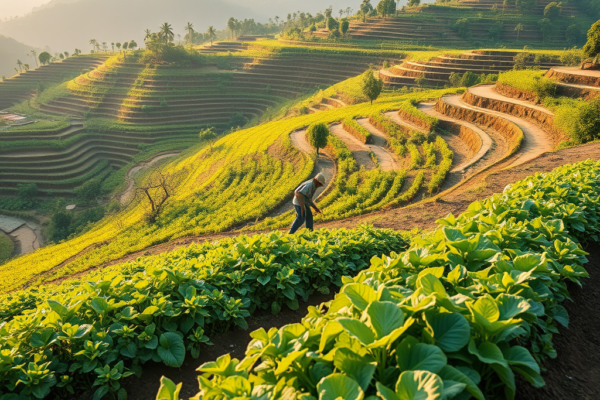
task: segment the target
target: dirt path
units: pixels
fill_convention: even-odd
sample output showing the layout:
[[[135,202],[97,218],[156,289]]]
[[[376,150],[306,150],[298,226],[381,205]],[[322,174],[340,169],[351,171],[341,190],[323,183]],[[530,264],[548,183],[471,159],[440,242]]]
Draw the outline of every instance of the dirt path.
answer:
[[[43,237],[40,225],[34,222],[24,220],[19,218],[0,215],[0,229],[12,238],[16,244],[15,251],[16,255],[31,253],[43,245]]]
[[[521,118],[483,108],[476,107],[463,102],[459,95],[444,97],[444,101],[454,106],[474,110],[492,115],[499,116],[516,124],[524,132],[524,139],[518,151],[518,155],[511,161],[510,166],[517,166],[535,158],[542,154],[552,150],[553,146],[551,141],[547,134],[540,128],[532,123]]]
[[[453,124],[465,126],[475,132],[479,137],[481,141],[481,145],[475,154],[470,157],[464,157],[464,161],[462,162],[455,160],[457,164],[450,172],[461,172],[466,173],[470,167],[472,171],[477,167],[483,167],[492,163],[495,159],[499,158],[497,152],[497,146],[494,146],[494,142],[491,136],[485,131],[479,127],[473,124],[446,116],[434,110],[434,103],[421,103],[418,108],[424,112],[439,119]],[[456,146],[452,150],[456,153],[462,151],[459,149],[455,150]],[[463,141],[462,147],[466,147]]]
[[[359,167],[364,166],[367,171],[375,168],[375,165],[369,154],[369,147],[357,139],[343,128],[342,124],[338,124],[330,126],[330,131],[340,139],[348,148],[352,153]]]
[[[552,69],[558,72],[568,74],[585,76],[598,78],[600,81],[600,70],[583,70],[578,67],[553,67]]]
[[[330,188],[335,178],[336,170],[335,162],[325,153],[321,150],[319,155],[316,160],[314,168],[310,178],[315,177],[318,173],[322,173],[325,177],[327,184],[317,189],[313,197],[316,201],[325,192]],[[290,138],[293,145],[305,154],[311,154],[315,153],[315,149],[309,144],[306,138],[306,130],[302,130],[291,133]],[[285,202],[283,205],[274,209],[267,217],[276,217],[286,213],[294,209],[291,197],[290,200]]]
[[[475,86],[468,88],[468,91],[473,94],[481,97],[498,100],[503,102],[515,104],[519,105],[545,113],[545,114],[554,115],[551,111],[546,108],[542,106],[537,105],[531,102],[517,99],[510,97],[505,96],[501,94],[495,90],[495,85],[482,85],[478,86]]]
[[[126,178],[126,182],[128,182],[128,186],[120,197],[120,201],[122,205],[126,204],[130,200],[133,190],[135,182],[132,178],[135,174],[141,170],[146,169],[150,167],[159,161],[166,158],[175,156],[180,154],[180,152],[175,152],[171,153],[168,153],[156,156],[150,160],[143,163],[130,169],[127,174]]]
[[[367,118],[363,118],[355,120],[372,134],[372,144],[367,144],[368,147],[376,156],[380,166],[383,171],[399,170],[399,165],[395,157],[391,152],[387,150],[388,142],[387,135],[386,135],[371,124]]]

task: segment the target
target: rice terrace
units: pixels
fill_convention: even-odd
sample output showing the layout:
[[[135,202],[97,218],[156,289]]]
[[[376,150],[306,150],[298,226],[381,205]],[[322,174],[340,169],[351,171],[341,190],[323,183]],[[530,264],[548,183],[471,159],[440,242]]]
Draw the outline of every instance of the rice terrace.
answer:
[[[332,0],[326,3],[315,0],[0,0],[0,400],[66,399],[345,400],[501,400],[600,400],[600,0]]]

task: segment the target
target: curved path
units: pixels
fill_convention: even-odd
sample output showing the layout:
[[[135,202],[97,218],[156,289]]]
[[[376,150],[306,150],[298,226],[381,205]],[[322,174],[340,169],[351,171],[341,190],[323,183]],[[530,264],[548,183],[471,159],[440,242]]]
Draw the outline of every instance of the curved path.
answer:
[[[143,163],[130,169],[126,176],[126,182],[129,182],[127,187],[120,197],[120,202],[122,205],[127,203],[130,199],[132,194],[135,182],[132,178],[134,174],[135,174],[141,170],[146,169],[150,167],[154,164],[161,160],[166,158],[175,156],[180,154],[180,152],[175,152],[171,153],[168,153],[156,156],[150,160]]]
[[[384,115],[389,118],[395,123],[399,125],[403,126],[411,130],[419,131],[421,132],[425,132],[427,131],[422,128],[417,126],[403,119],[399,116],[397,111],[388,111],[390,112],[385,112]]]
[[[375,165],[369,154],[369,147],[344,129],[342,124],[338,124],[330,126],[331,133],[338,137],[348,148],[352,153],[359,167],[363,167],[367,170],[375,169]]]
[[[488,114],[498,116],[515,124],[524,132],[524,139],[518,152],[516,157],[511,160],[509,166],[516,166],[535,158],[553,149],[552,142],[548,136],[541,128],[526,120],[512,115],[470,105],[462,101],[459,95],[443,97],[443,99],[446,103],[462,108],[469,109]],[[502,99],[511,100],[513,99],[502,96]]]
[[[478,166],[483,166],[493,161],[495,157],[492,150],[494,142],[491,136],[479,127],[473,124],[460,120],[452,118],[435,111],[434,107],[434,103],[420,103],[418,108],[422,111],[443,121],[446,121],[458,125],[464,126],[475,132],[479,137],[481,141],[481,145],[477,152],[471,157],[464,157],[464,161],[460,162],[457,166],[454,166],[450,172],[466,172],[466,170],[478,163]]]
[[[367,144],[367,146],[376,156],[380,166],[383,171],[390,171],[399,169],[398,163],[394,155],[389,151],[387,149],[388,144],[387,135],[378,129],[369,122],[368,118],[364,118],[355,120],[372,134],[372,144]]]
[[[0,229],[8,235],[16,242],[16,254],[27,254],[34,251],[43,245],[43,238],[40,225],[34,222],[21,219],[15,217],[0,215]]]
[[[317,175],[318,173],[322,173],[325,177],[327,183],[328,184],[317,189],[313,197],[315,200],[322,196],[330,187],[335,178],[336,168],[334,161],[327,155],[321,151],[316,160],[313,171],[309,178],[311,178]],[[292,143],[297,149],[306,154],[311,154],[315,153],[315,149],[309,144],[306,138],[306,130],[294,131],[290,136]],[[291,198],[280,206],[276,208],[266,216],[273,218],[281,215],[294,209],[292,202],[293,198]]]
[[[515,104],[532,109],[545,113],[545,114],[554,115],[551,111],[546,108],[542,106],[537,105],[531,102],[517,99],[510,97],[505,96],[501,94],[495,90],[495,85],[480,85],[468,88],[469,92],[477,96],[497,100],[503,102]]]

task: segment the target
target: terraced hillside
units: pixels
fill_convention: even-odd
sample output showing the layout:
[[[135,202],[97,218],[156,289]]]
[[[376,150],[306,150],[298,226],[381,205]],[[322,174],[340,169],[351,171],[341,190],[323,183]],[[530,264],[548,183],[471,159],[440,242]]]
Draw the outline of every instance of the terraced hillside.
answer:
[[[464,47],[475,44],[494,43],[551,47],[562,48],[565,42],[565,30],[572,21],[580,22],[587,18],[574,4],[562,4],[561,20],[555,21],[554,29],[544,37],[537,23],[544,15],[544,9],[550,0],[537,1],[535,6],[531,10],[521,11],[513,4],[505,6],[503,0],[462,0],[423,5],[421,7],[399,10],[396,15],[385,18],[371,17],[364,22],[360,20],[351,22],[347,36],[353,39],[364,41],[391,41],[415,44],[430,44],[444,46]],[[459,19],[467,19],[467,27],[460,31],[456,29],[455,25]],[[313,32],[316,37],[327,37],[329,33],[326,28]],[[490,29],[499,22],[498,32],[490,33]],[[514,30],[519,24],[523,25],[521,30]],[[580,28],[585,31],[587,25],[583,23]]]
[[[105,61],[107,56],[99,55],[81,55],[69,58],[63,61],[51,63],[19,74],[0,83],[0,109],[6,108],[23,101],[29,98],[36,89],[41,82],[46,86],[66,81],[80,74],[84,71],[88,71],[100,65]]]
[[[424,85],[441,87],[450,83],[450,74],[455,73],[463,74],[469,72],[476,74],[494,74],[513,69],[515,62],[515,57],[520,53],[513,51],[501,51],[474,50],[460,54],[448,54],[435,57],[427,61],[406,61],[400,65],[395,65],[388,69],[380,70],[379,76],[387,85],[392,87],[415,86],[415,80],[421,78]],[[530,54],[525,66],[535,66],[545,70],[561,64],[556,56]]]

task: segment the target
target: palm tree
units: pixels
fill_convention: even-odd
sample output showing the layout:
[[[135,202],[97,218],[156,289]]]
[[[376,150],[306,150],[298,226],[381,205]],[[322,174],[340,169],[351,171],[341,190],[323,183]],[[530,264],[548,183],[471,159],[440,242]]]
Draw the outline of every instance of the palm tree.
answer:
[[[173,41],[174,37],[174,33],[170,24],[165,22],[160,28],[159,35],[165,42],[166,43]]]
[[[207,35],[209,36],[211,43],[211,47],[213,43],[213,41],[216,35],[216,31],[214,27],[210,25],[207,31]]]
[[[193,37],[194,33],[193,24],[189,22],[188,22],[185,28],[183,29],[186,30],[188,33],[188,44],[192,44],[193,42]]]
[[[152,34],[152,32],[148,29],[147,28],[144,32],[145,34],[144,41],[146,41]]]
[[[23,67],[23,64],[18,58],[17,63],[18,67],[20,72],[21,72]]]
[[[113,41],[111,44],[112,48],[112,52],[114,52],[115,44]]]
[[[95,39],[91,39],[89,42],[90,45],[92,45],[92,50],[94,50],[95,49],[97,44],[97,40]]]
[[[236,26],[236,22],[235,18],[231,17],[228,21],[227,24],[227,28],[231,31],[232,35],[232,38],[234,38],[235,34]]]
[[[38,59],[37,58],[37,54],[36,50],[31,49],[33,50],[30,51],[30,55],[33,56],[34,59],[36,63],[36,68],[39,67]]]
[[[520,22],[515,28],[514,30],[517,31],[517,42],[518,44],[520,33],[521,31],[525,29],[524,28],[522,24]]]

